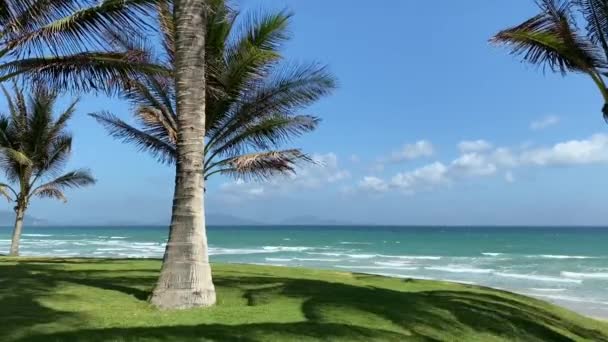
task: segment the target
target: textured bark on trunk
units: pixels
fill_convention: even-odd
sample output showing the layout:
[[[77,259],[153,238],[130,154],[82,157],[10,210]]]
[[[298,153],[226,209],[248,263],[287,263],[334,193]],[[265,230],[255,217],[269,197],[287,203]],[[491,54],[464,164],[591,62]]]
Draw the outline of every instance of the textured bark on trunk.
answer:
[[[24,214],[24,209],[18,208],[16,211],[16,216],[12,239],[9,256],[18,256],[19,252],[20,240],[22,231]]]
[[[204,194],[203,163],[205,120],[205,52],[206,4],[205,0],[174,0],[174,12],[176,27],[176,72],[178,127],[176,173],[172,216],[169,237],[158,282],[150,299],[152,304],[163,309],[184,309],[215,304],[216,298],[208,257],[208,253],[204,214]]]

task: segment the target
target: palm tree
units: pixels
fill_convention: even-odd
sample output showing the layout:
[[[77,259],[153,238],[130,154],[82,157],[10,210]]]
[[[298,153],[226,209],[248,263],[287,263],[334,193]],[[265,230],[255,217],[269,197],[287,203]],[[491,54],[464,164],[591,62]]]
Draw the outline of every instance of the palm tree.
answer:
[[[605,78],[608,77],[608,0],[538,0],[537,3],[541,12],[517,26],[501,31],[492,38],[491,42],[509,47],[512,54],[522,56],[524,61],[537,65],[549,68],[552,72],[559,72],[564,75],[570,72],[584,73],[590,77],[599,90],[604,100],[602,111],[604,119],[608,120],[608,91]],[[580,31],[575,20],[580,17],[584,22],[585,32]]]
[[[52,112],[58,95],[41,86],[37,86],[27,101],[22,90],[15,86],[14,97],[2,86],[8,105],[9,115],[0,115],[0,166],[5,172],[8,179],[14,186],[0,183],[0,193],[15,204],[16,218],[9,255],[16,257],[19,253],[19,243],[23,225],[24,216],[32,197],[59,199],[65,201],[64,189],[77,188],[94,184],[95,181],[88,170],[75,170],[59,175],[71,153],[72,136],[65,131],[66,125],[75,111],[76,101],[72,102],[55,120]]]
[[[148,51],[139,57],[147,64],[160,64],[160,69],[175,70],[171,77],[156,76],[136,78],[130,84],[124,95],[134,104],[138,127],[134,127],[109,112],[91,114],[115,137],[134,144],[157,157],[160,161],[177,164],[176,187],[170,236],[160,279],[151,299],[153,304],[165,308],[180,308],[213,304],[215,297],[208,260],[204,220],[202,192],[204,181],[217,173],[239,178],[265,179],[275,174],[293,172],[297,162],[311,160],[299,149],[277,149],[291,138],[313,130],[318,126],[319,118],[296,113],[331,92],[335,87],[335,80],[323,67],[315,64],[299,65],[282,63],[280,49],[289,36],[287,30],[291,15],[284,12],[253,16],[248,20],[238,21],[238,13],[227,6],[225,0],[208,0],[204,9],[199,3],[192,14],[198,24],[206,21],[203,36],[201,27],[180,27],[188,32],[179,34],[181,9],[176,1],[174,10],[169,2],[160,1],[158,12],[162,41],[160,54],[145,48],[156,44],[119,34],[114,34],[115,50],[130,54],[134,51]],[[180,47],[204,46],[205,59],[195,60],[193,51],[180,53]],[[173,39],[181,35],[198,35],[182,45]],[[183,63],[192,68],[190,73],[180,74],[180,67]],[[181,90],[189,90],[191,94],[179,96]],[[173,9],[176,14],[175,22],[171,14]]]
[[[50,89],[89,90],[93,89],[108,90],[115,89],[124,80],[129,79],[142,72],[153,73],[163,73],[167,71],[156,69],[158,65],[146,65],[142,63],[135,63],[134,57],[109,50],[106,38],[108,32],[119,28],[133,34],[146,27],[146,17],[155,7],[156,0],[0,0],[0,83],[18,76],[34,81],[43,81]]]
[[[207,68],[209,72],[206,105],[204,164],[204,180],[217,173],[240,179],[265,179],[274,175],[294,172],[296,163],[312,160],[299,149],[279,149],[286,141],[317,128],[320,119],[310,115],[297,115],[298,111],[308,106],[335,89],[335,79],[327,72],[325,67],[312,64],[305,65],[279,64],[281,44],[288,38],[288,23],[291,15],[285,12],[273,13],[245,21],[240,31],[235,30],[239,17],[238,13],[227,7],[224,0],[210,1],[212,15],[209,19],[206,45]],[[107,129],[110,135],[127,143],[133,143],[141,150],[147,151],[163,162],[174,163],[176,159],[177,121],[175,97],[175,85],[173,77],[152,76],[133,80],[125,94],[135,107],[133,112],[138,128],[131,125],[112,113],[104,112],[90,114]],[[145,59],[147,64],[159,63],[163,69],[175,70],[175,50],[172,30],[174,26],[169,7],[158,10],[160,26],[163,30],[163,52],[159,55],[149,50]],[[143,51],[142,46],[152,46],[152,43],[134,42],[131,37],[118,34],[114,36],[115,51]]]

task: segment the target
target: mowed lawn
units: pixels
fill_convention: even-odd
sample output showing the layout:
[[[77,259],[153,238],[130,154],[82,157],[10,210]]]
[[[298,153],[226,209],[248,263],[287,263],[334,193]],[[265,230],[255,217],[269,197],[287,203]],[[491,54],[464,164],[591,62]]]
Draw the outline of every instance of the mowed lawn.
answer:
[[[608,341],[608,324],[585,317],[541,301],[505,292],[480,287],[441,282],[397,279],[351,273],[248,265],[214,264],[214,278],[218,293],[218,305],[212,308],[172,312],[154,310],[146,301],[161,266],[159,260],[51,259],[20,259],[0,258],[0,341],[305,341],[598,341]]]

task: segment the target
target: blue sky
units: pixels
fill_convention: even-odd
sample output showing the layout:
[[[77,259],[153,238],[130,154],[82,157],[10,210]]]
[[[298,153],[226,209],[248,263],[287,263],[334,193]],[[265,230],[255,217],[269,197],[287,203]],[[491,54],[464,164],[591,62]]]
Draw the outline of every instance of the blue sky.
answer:
[[[537,12],[532,0],[492,1],[484,0],[425,2],[383,0],[354,6],[352,1],[240,0],[241,10],[290,8],[295,14],[292,27],[293,39],[286,48],[286,57],[298,61],[317,61],[328,64],[339,79],[340,89],[308,110],[324,119],[319,130],[293,142],[324,163],[324,167],[304,167],[294,179],[276,179],[267,184],[250,184],[219,177],[208,183],[207,211],[266,221],[276,221],[293,216],[309,215],[357,223],[404,224],[608,224],[604,208],[608,198],[608,181],[604,175],[608,166],[608,127],[601,118],[601,98],[590,80],[576,74],[564,78],[521,63],[503,50],[489,45],[487,39],[500,29],[520,22]],[[154,223],[169,220],[173,184],[173,168],[157,164],[151,157],[110,139],[86,113],[105,109],[128,118],[129,105],[102,97],[84,96],[71,128],[75,135],[74,152],[70,167],[91,167],[99,181],[94,188],[70,192],[68,205],[42,199],[32,203],[29,214],[56,222],[77,224]]]

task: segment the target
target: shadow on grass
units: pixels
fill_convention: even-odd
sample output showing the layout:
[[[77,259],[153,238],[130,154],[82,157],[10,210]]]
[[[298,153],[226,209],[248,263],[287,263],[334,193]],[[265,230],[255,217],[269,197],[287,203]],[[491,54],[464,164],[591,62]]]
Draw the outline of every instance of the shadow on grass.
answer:
[[[76,314],[56,311],[40,304],[39,299],[52,294],[59,282],[67,282],[126,294],[145,301],[157,277],[153,269],[128,270],[67,269],[53,263],[23,262],[17,265],[0,265],[0,321],[10,327],[4,336],[0,331],[0,341],[11,332],[24,331],[35,325],[69,318],[75,323],[69,332],[24,335],[18,341],[231,341],[301,340],[305,339],[363,341],[431,341],[466,340],[467,336],[495,336],[505,340],[536,341],[573,341],[577,339],[593,341],[608,341],[608,337],[601,332],[579,326],[535,305],[533,300],[519,301],[517,296],[478,292],[476,288],[465,288],[461,291],[438,291],[404,292],[370,286],[360,286],[314,280],[219,272],[215,280],[219,293],[223,291],[240,294],[250,306],[268,306],[269,310],[276,310],[285,299],[295,299],[299,306],[287,306],[286,310],[300,309],[306,321],[290,323],[265,322],[234,325],[229,324],[165,325],[160,320],[157,326],[95,329],[77,329],[78,322],[86,320]],[[252,317],[251,321],[260,321],[259,317]],[[415,284],[415,279],[403,281]]]

